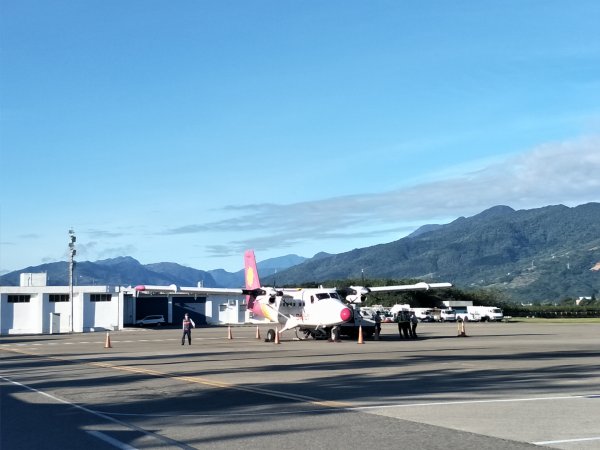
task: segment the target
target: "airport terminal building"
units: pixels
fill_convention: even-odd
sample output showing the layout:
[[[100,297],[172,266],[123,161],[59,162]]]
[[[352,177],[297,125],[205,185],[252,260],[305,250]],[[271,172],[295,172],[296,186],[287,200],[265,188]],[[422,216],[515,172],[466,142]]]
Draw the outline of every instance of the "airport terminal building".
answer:
[[[244,323],[247,315],[243,296],[207,296],[201,297],[191,294],[172,292],[160,292],[138,293],[133,287],[111,286],[72,286],[72,300],[70,286],[47,286],[47,277],[45,273],[21,273],[19,286],[0,286],[0,335],[25,334],[46,334],[118,330],[128,326],[134,326],[136,322],[146,316],[158,314],[163,315],[168,324],[180,324],[185,313],[189,314],[197,326]]]

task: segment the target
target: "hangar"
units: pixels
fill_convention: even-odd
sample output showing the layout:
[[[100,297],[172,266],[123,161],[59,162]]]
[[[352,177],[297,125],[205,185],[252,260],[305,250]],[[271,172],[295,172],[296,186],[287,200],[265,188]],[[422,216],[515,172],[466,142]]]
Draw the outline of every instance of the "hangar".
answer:
[[[111,286],[73,286],[72,300],[69,286],[47,286],[47,277],[45,273],[31,274],[21,273],[19,286],[0,286],[0,335],[19,334],[40,334],[116,330],[135,325],[136,321],[148,315],[162,314],[168,324],[180,324],[184,313],[188,313],[198,325],[236,324],[245,322],[246,310],[243,296],[215,296],[201,297],[191,294],[172,292],[137,293],[133,287]]]

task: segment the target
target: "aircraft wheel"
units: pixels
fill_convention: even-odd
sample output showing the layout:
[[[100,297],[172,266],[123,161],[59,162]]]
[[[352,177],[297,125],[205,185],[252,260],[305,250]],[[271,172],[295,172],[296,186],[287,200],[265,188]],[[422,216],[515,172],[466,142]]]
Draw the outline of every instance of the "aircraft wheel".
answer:
[[[330,334],[326,331],[322,329],[316,329],[313,336],[316,339],[327,339],[329,335]]]
[[[275,335],[276,331],[272,329],[268,329],[266,337],[265,342],[274,342],[275,340]]]
[[[333,327],[331,331],[331,339],[334,341],[339,341],[339,329],[336,328],[338,327]]]

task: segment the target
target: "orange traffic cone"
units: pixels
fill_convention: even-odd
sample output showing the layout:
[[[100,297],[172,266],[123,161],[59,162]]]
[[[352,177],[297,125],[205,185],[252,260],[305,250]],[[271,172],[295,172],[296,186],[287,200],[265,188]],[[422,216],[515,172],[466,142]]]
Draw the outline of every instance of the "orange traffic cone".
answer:
[[[278,326],[275,331],[275,336],[274,343],[276,344],[280,344],[279,331]]]
[[[256,329],[256,339],[259,339],[260,341],[261,338],[259,326],[257,326]]]
[[[458,322],[458,337],[466,337],[465,322],[467,320],[463,319],[462,321]]]
[[[363,336],[362,325],[360,325],[359,328],[358,339],[357,343],[360,344],[364,344]]]
[[[110,339],[110,335],[108,331],[106,334],[105,344],[104,348],[112,348],[111,342]]]
[[[229,340],[233,339],[232,333],[231,326],[228,326],[228,337],[227,339]]]

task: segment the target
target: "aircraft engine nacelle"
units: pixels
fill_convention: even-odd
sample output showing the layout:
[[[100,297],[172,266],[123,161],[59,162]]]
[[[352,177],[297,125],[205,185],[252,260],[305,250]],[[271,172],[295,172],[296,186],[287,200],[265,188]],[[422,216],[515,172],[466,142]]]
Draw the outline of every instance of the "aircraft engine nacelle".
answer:
[[[263,290],[263,295],[268,298],[268,303],[274,306],[277,302],[277,297],[281,297],[283,294],[282,292],[277,290],[273,288],[267,288]]]
[[[362,303],[362,297],[368,294],[371,291],[367,288],[362,286],[349,286],[345,291],[345,298],[348,302],[353,303]]]

